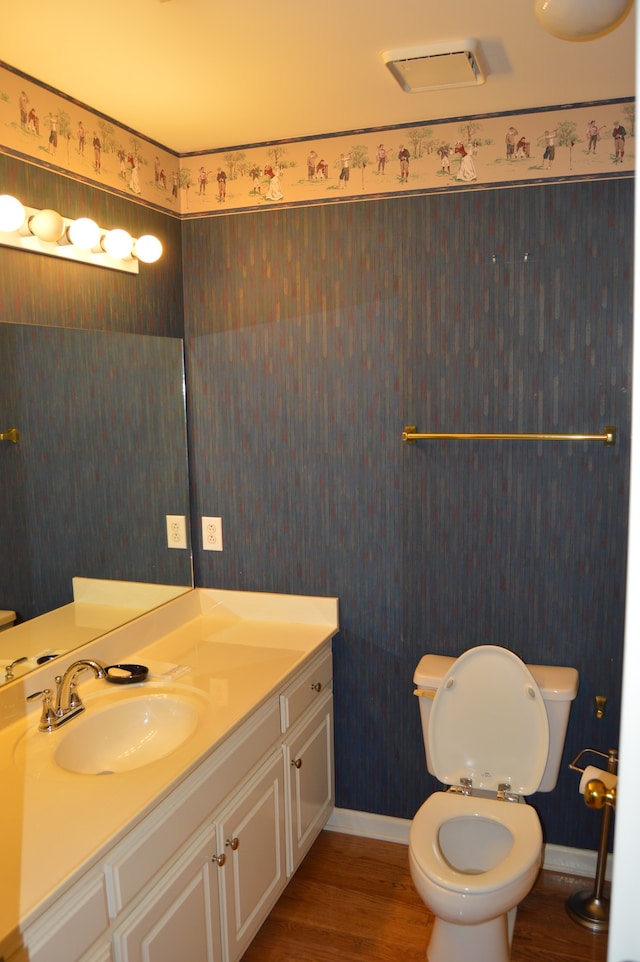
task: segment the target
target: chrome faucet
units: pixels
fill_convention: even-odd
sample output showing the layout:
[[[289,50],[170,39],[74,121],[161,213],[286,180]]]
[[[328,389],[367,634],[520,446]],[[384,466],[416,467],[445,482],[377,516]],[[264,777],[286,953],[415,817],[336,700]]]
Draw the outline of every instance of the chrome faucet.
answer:
[[[77,676],[87,669],[91,669],[94,673],[95,677],[101,679],[105,678],[105,665],[97,661],[89,659],[83,659],[72,663],[66,671],[63,676],[56,676],[56,686],[55,713],[61,720],[79,713],[84,707],[77,692]]]
[[[101,679],[106,678],[105,665],[95,660],[89,659],[82,659],[72,663],[65,672],[63,676],[59,675],[55,677],[56,685],[55,702],[52,701],[50,688],[26,696],[28,701],[40,696],[43,696],[43,710],[38,730],[51,732],[84,710],[84,706],[77,691],[77,678],[84,670],[91,669],[94,673],[95,677]]]

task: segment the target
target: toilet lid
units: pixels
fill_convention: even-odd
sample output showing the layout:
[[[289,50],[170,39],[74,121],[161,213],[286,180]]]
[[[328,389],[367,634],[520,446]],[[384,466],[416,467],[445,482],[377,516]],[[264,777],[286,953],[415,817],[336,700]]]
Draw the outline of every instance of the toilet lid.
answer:
[[[468,650],[454,662],[437,690],[430,715],[427,738],[434,774],[444,784],[459,784],[462,778],[470,778],[474,788],[497,791],[501,783],[509,784],[512,792],[523,795],[533,794],[539,786],[546,764],[549,745],[548,717],[541,693],[533,677],[521,659],[508,649],[487,645]]]

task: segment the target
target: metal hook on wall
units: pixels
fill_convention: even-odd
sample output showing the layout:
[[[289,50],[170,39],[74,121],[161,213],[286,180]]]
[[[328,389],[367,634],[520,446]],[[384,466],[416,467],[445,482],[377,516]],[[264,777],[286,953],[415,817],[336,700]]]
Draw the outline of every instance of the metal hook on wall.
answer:
[[[0,433],[0,441],[6,441],[16,443],[19,441],[19,433],[16,428],[12,428],[4,433]]]

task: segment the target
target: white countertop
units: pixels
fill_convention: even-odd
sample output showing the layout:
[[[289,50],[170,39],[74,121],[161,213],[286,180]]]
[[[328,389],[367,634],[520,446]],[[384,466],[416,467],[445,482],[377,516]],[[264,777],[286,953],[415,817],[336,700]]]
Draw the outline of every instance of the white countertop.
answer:
[[[0,628],[9,625],[13,625],[16,617],[15,611],[0,609]]]
[[[36,756],[77,722],[73,719],[56,732],[32,734],[40,715],[40,700],[0,731],[0,783],[2,787],[2,821],[0,836],[0,957],[16,944],[17,929],[32,920],[216,748],[338,629],[337,600],[331,599],[196,589],[85,647],[39,669],[7,687],[5,706],[0,688],[0,718],[24,712],[26,693],[53,686],[53,676],[79,657],[93,657],[109,663],[128,661],[150,666],[150,684],[164,682],[196,689],[206,700],[205,715],[195,734],[173,753],[142,768],[109,776],[79,775],[53,768],[43,768]],[[92,699],[113,688],[114,696],[132,686],[117,686],[93,679],[80,682],[79,690],[89,715]]]
[[[15,612],[0,611],[0,627],[4,624],[4,615],[10,627],[5,628],[0,641],[0,670],[25,655],[27,659],[13,668],[14,679],[37,669],[37,659],[43,655],[64,653],[75,649],[133,620],[167,602],[192,590],[180,586],[150,585],[137,582],[112,581],[100,579],[73,578],[73,593],[74,601],[30,620],[14,625]],[[0,682],[4,681],[4,673],[0,671]]]

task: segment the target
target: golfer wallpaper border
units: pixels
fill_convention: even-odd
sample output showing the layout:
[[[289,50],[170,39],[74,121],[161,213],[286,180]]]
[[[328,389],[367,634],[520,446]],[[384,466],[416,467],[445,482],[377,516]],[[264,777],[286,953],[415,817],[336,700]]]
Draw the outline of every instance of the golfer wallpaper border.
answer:
[[[403,194],[527,185],[531,183],[633,176],[635,164],[635,102],[633,98],[543,108],[484,116],[472,116],[317,136],[313,138],[240,146],[180,155],[0,61],[0,151],[117,193],[180,217],[196,217],[290,206],[375,199]]]

